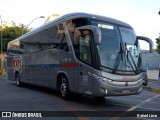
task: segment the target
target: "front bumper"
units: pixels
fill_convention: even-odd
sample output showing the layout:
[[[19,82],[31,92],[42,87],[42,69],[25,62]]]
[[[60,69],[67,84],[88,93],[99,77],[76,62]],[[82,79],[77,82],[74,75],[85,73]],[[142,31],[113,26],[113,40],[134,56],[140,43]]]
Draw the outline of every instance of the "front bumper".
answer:
[[[94,79],[93,82],[93,95],[96,96],[116,96],[131,95],[139,94],[141,93],[143,80],[141,79],[140,79],[136,81],[128,82],[124,81],[120,81],[106,80]]]

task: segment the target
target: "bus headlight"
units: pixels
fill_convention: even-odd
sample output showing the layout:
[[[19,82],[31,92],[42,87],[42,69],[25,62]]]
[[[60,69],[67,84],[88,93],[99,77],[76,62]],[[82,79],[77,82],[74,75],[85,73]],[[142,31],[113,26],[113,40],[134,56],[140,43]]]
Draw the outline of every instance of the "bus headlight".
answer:
[[[106,94],[108,93],[107,89],[105,90]]]
[[[107,79],[105,78],[100,77],[100,81],[104,83],[108,82],[107,81]]]
[[[99,77],[98,81],[105,83],[110,82],[112,81],[106,78],[100,77]]]
[[[109,82],[113,81],[106,78],[98,76],[94,74],[93,73],[93,77],[99,81],[104,83]]]

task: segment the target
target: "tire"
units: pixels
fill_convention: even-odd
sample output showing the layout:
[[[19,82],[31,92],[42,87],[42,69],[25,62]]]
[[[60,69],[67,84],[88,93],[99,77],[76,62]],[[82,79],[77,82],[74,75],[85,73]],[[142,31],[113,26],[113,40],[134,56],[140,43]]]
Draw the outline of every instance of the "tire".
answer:
[[[68,81],[66,77],[62,76],[61,75],[61,79],[60,90],[60,94],[63,99],[68,99],[70,94]]]
[[[147,86],[148,84],[148,82],[146,82],[142,84],[144,85],[142,86]]]
[[[21,87],[22,83],[20,81],[20,76],[17,72],[16,76],[15,81],[16,79],[16,85],[17,87]]]
[[[103,96],[101,97],[96,97],[96,100],[99,101],[104,101],[105,99],[105,97]]]

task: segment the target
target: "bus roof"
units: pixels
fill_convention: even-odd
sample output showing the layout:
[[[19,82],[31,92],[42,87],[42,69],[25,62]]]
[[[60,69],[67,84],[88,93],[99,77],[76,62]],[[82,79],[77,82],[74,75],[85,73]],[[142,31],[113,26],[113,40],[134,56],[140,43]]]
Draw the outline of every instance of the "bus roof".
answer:
[[[92,18],[92,19],[104,21],[112,24],[116,24],[116,25],[125,27],[133,29],[130,25],[124,22],[108,17],[98,15],[86,13],[69,13],[71,14],[67,14],[60,17],[56,19],[52,20],[52,21],[45,24],[27,33],[22,36],[21,36],[14,40],[9,43],[12,43],[13,42],[29,36],[43,29],[45,29],[52,25],[53,24],[58,22],[59,21],[67,21],[72,19],[81,18]]]
[[[121,26],[127,27],[128,28],[132,28],[133,29],[130,25],[126,23],[119,20],[118,20],[108,17],[98,15],[86,13],[72,13],[64,15],[63,14],[63,18],[66,20],[68,20],[78,18],[86,18],[84,17],[89,18],[90,18],[98,20],[100,20],[110,23],[115,24]]]

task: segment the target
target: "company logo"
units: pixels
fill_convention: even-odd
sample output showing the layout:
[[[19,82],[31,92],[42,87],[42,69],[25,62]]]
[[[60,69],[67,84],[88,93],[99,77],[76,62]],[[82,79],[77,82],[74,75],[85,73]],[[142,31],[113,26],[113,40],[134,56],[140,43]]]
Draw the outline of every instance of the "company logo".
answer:
[[[8,118],[13,117],[17,118],[20,117],[18,118],[22,117],[20,118],[29,117],[42,117],[42,116],[41,112],[2,112],[2,117]]]
[[[126,81],[129,81],[131,78],[127,76],[126,75],[123,79]]]
[[[20,70],[21,66],[21,59],[19,58],[13,58],[12,63],[12,67],[13,65],[14,70]]]
[[[2,112],[2,117],[11,117],[11,112]]]
[[[128,86],[128,82],[127,83],[126,81],[125,86]]]

